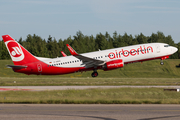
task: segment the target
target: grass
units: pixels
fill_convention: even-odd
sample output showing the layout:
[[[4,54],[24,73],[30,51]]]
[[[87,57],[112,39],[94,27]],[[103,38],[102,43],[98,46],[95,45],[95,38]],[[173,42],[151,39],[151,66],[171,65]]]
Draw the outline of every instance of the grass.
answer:
[[[94,89],[80,90],[76,90],[46,91],[37,92],[35,91],[13,91],[1,92],[0,97],[0,103],[28,103],[33,104],[31,103],[40,104],[40,103],[47,104],[180,104],[180,93],[176,92],[171,92],[165,91],[164,92],[162,88],[115,88],[111,89]]]
[[[106,85],[112,85],[116,86],[123,85],[168,85],[180,85],[180,78],[94,78],[96,79],[92,78],[12,78],[0,77],[0,86],[71,86],[75,85],[82,86],[90,86],[97,85],[95,86]]]
[[[62,75],[43,76],[31,75],[27,75],[19,73],[15,73],[12,69],[6,67],[5,65],[9,64],[13,64],[11,60],[0,60],[0,86],[34,86],[59,85],[57,86],[66,85],[179,85],[180,83],[180,68],[175,67],[180,64],[180,60],[169,59],[164,61],[164,66],[160,65],[160,60],[147,61],[142,63],[135,63],[126,65],[122,68],[121,68],[114,70],[108,71],[98,70],[99,74],[99,76],[95,78],[92,78],[91,75],[92,71],[85,72],[81,73],[77,73]]]
[[[98,70],[99,76],[93,79],[91,76],[92,71],[62,75],[47,76],[27,75],[13,72],[13,71],[4,65],[13,64],[11,60],[0,60],[0,86],[46,86],[54,85],[58,86],[73,85],[131,85],[180,85],[180,68],[176,67],[180,62],[179,60],[168,59],[164,61],[164,66],[160,65],[160,60],[147,61],[142,63],[135,63],[126,65],[122,68],[114,70],[108,71]],[[116,88],[112,89],[97,89],[75,90],[69,90],[47,91],[9,91],[1,92],[0,97],[0,103],[33,103],[40,104],[38,103],[49,104],[64,104],[62,103],[70,104],[180,104],[180,93],[176,92],[171,92],[165,91],[161,88]]]

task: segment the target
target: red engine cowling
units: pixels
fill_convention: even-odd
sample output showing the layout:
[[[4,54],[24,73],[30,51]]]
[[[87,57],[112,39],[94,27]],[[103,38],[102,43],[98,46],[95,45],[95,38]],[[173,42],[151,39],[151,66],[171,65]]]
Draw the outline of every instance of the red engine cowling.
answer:
[[[107,62],[106,63],[103,67],[104,69],[104,71],[115,69],[120,68],[124,66],[124,63],[122,59],[117,59],[119,60],[115,60]]]

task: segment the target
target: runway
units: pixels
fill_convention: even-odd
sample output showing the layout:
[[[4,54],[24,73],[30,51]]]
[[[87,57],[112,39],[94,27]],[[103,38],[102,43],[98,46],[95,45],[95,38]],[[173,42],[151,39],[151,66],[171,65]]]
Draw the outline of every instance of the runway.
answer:
[[[65,120],[63,119],[70,120],[161,120],[175,120],[180,119],[180,105],[149,105],[141,105],[143,104],[135,105],[119,105],[115,104],[105,105],[98,105],[92,104],[88,105],[76,104],[0,104],[0,119],[5,120],[3,119],[14,120],[21,120],[19,119],[25,120],[23,119],[30,120],[60,120],[58,119]]]
[[[127,87],[132,88],[153,88],[151,87],[158,88],[180,88],[180,86],[129,86],[123,85],[125,86],[121,85],[123,86],[0,86],[0,91],[12,91],[10,90],[15,91],[21,90],[28,91],[39,91],[54,90],[61,90],[76,89],[86,89],[101,88],[129,88]]]

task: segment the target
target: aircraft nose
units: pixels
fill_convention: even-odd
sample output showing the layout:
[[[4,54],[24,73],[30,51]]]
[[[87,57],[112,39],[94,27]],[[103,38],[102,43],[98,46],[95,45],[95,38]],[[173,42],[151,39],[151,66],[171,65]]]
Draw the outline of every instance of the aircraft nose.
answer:
[[[173,54],[174,53],[178,51],[179,50],[175,47],[172,47]]]

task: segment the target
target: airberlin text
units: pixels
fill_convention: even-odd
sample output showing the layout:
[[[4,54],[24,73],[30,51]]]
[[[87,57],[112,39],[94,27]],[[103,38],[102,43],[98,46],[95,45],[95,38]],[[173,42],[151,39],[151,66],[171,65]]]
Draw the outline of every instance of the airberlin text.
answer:
[[[108,55],[109,58],[112,59],[117,58],[121,58],[121,55],[125,56],[123,57],[128,57],[129,55],[133,56],[141,54],[146,54],[150,52],[153,52],[153,48],[151,46],[145,47],[145,45],[141,46],[140,47],[136,49],[126,50],[123,49],[120,51],[115,50],[115,52],[110,52]]]

